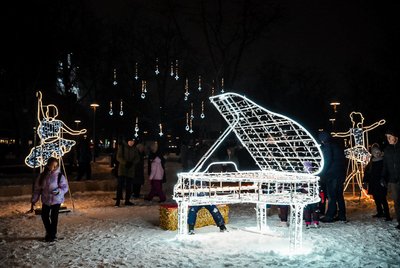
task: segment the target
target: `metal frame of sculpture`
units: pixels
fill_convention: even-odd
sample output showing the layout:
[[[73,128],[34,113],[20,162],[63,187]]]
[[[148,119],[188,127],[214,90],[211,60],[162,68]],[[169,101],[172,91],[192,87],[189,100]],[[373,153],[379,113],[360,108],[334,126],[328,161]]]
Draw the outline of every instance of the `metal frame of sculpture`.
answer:
[[[270,111],[262,107],[245,97],[234,93],[226,93],[210,97],[211,102],[221,114],[228,124],[228,128],[224,132],[210,148],[191,171],[178,173],[178,181],[174,188],[173,198],[178,202],[178,235],[187,235],[187,228],[188,206],[193,205],[222,204],[235,203],[256,203],[257,228],[260,233],[268,230],[266,204],[287,205],[291,207],[289,234],[290,247],[293,251],[302,247],[302,225],[303,210],[306,205],[319,202],[319,179],[316,175],[322,170],[324,163],[320,146],[308,131],[298,123],[287,117]],[[244,171],[238,171],[233,162],[218,162],[210,163],[209,158],[223,142],[228,135],[233,132],[250,154],[260,170]],[[236,172],[213,172],[212,167],[219,164],[231,164],[235,166]]]
[[[358,185],[360,192],[367,196],[367,194],[364,190],[362,185],[362,181],[364,176],[364,172],[365,166],[369,163],[371,155],[368,149],[369,147],[368,132],[386,123],[384,119],[383,119],[368,126],[363,126],[364,120],[362,113],[353,111],[349,116],[352,123],[352,127],[346,132],[333,132],[331,136],[336,137],[349,138],[349,148],[345,149],[344,153],[346,157],[350,160],[348,164],[347,173],[344,185],[344,190],[345,192],[351,182],[353,189],[352,187],[353,197],[355,194],[355,185]],[[360,117],[359,121],[354,120],[356,116]]]

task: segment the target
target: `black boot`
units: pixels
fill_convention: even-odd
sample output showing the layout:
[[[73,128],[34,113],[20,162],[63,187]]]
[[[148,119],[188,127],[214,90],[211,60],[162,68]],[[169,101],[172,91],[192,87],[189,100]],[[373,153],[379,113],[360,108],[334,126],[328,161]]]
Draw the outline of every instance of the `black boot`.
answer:
[[[195,234],[194,229],[194,225],[189,225],[189,230],[188,234],[190,235],[194,235]]]

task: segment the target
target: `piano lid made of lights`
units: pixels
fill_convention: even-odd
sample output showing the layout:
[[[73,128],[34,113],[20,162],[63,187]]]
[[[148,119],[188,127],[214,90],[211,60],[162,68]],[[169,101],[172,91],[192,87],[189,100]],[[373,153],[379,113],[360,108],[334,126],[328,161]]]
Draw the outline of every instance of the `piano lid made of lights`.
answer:
[[[224,132],[209,149],[193,169],[188,172],[179,173],[177,183],[174,187],[173,199],[178,202],[178,234],[182,235],[187,234],[187,225],[188,207],[195,205],[244,203],[255,203],[257,214],[257,228],[259,232],[268,231],[266,204],[285,205],[290,205],[290,228],[289,235],[291,248],[300,248],[302,243],[302,220],[304,207],[308,204],[319,202],[318,173],[322,170],[324,163],[320,146],[308,131],[298,123],[287,117],[267,110],[244,96],[234,93],[226,93],[210,97],[211,102],[221,114],[228,124],[228,128]],[[234,163],[224,162],[209,163],[208,159],[231,132],[233,132],[255,161],[260,170],[239,171]],[[235,166],[236,172],[213,172],[213,165],[230,164]]]

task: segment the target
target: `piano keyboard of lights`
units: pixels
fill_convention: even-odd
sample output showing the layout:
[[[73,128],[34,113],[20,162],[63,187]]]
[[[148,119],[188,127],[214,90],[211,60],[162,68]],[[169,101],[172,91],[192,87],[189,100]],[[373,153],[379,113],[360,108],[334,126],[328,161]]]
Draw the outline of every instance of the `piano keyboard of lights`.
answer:
[[[316,175],[322,170],[324,162],[319,145],[309,132],[299,124],[287,117],[267,110],[243,96],[233,93],[226,93],[209,98],[228,124],[228,127],[190,172],[179,173],[177,182],[174,188],[174,199],[178,204],[178,234],[183,235],[187,234],[187,224],[188,206],[193,205],[243,203],[255,203],[257,213],[257,228],[260,233],[267,230],[267,221],[266,204],[290,205],[290,228],[289,233],[290,247],[293,251],[302,247],[302,224],[303,210],[306,205],[319,202],[319,179]],[[205,167],[205,164],[232,131],[250,154],[259,168],[255,171],[239,171],[233,162],[214,162]],[[222,164],[230,164],[234,165],[236,172],[212,172],[213,168]]]

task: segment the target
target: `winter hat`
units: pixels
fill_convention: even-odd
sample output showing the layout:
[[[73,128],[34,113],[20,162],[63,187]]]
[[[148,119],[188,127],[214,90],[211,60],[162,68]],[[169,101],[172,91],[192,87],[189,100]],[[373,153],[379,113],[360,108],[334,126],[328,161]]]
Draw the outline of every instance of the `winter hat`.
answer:
[[[318,137],[319,141],[322,142],[328,142],[330,140],[331,136],[328,132],[324,131],[320,131],[322,132],[319,132]]]
[[[374,154],[376,152],[381,152],[380,148],[376,146],[373,146],[371,149],[371,153]]]
[[[398,128],[392,127],[390,127],[386,129],[385,134],[386,135],[393,135],[391,136],[399,137],[398,133],[399,133],[397,129]]]

